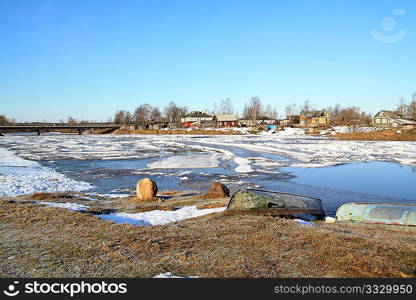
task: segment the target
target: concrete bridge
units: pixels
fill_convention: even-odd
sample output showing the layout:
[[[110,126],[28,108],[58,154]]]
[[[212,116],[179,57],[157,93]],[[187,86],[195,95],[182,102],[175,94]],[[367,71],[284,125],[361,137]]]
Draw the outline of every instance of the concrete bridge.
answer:
[[[40,136],[42,131],[43,132],[69,130],[76,132],[81,135],[83,131],[97,129],[108,129],[109,132],[120,128],[122,126],[118,124],[102,123],[80,124],[51,123],[20,123],[17,124],[0,125],[0,133],[13,132],[36,132]]]

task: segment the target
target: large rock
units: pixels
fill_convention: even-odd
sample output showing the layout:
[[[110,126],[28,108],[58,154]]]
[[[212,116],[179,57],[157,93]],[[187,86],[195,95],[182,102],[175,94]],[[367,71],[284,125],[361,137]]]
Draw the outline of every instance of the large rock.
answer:
[[[137,184],[136,190],[137,198],[138,201],[152,201],[154,200],[158,190],[157,186],[155,182],[148,178],[145,178],[140,180]]]
[[[228,188],[223,184],[219,182],[212,182],[210,186],[209,190],[206,196],[208,198],[225,198],[230,196],[230,192]]]

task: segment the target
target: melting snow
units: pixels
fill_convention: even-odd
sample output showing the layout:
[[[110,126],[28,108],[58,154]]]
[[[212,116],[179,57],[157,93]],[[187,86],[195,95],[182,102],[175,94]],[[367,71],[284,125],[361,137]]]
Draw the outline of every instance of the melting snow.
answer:
[[[200,278],[197,276],[178,276],[174,275],[170,272],[165,272],[167,273],[163,273],[155,276],[152,278]]]
[[[93,188],[89,183],[80,181],[75,181],[49,168],[43,167],[37,162],[24,159],[5,149],[0,148],[0,196],[14,196],[24,194],[29,194],[39,192],[50,192],[83,191]]]
[[[37,202],[37,203],[50,207],[55,207],[68,209],[70,211],[82,211],[90,207],[83,205],[75,203],[64,203],[46,202]]]
[[[97,216],[102,219],[111,221],[115,223],[125,223],[137,226],[147,226],[162,225],[187,219],[202,216],[208,214],[225,211],[225,207],[217,208],[203,209],[199,209],[195,206],[187,206],[174,211],[168,211],[156,210],[147,212],[135,213],[114,213],[102,215]]]
[[[307,221],[300,219],[294,219],[292,220],[299,224],[304,225],[310,226],[314,226],[314,223],[312,222]]]

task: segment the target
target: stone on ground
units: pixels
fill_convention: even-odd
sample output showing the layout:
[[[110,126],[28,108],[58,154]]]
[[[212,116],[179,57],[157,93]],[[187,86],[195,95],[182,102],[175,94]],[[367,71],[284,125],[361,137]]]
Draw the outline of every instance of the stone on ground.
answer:
[[[149,178],[142,178],[137,184],[136,191],[137,199],[139,202],[146,201],[151,201],[156,200],[155,198],[158,190],[157,186],[155,182]]]
[[[209,190],[206,196],[208,198],[225,198],[230,196],[230,192],[228,188],[223,184],[219,182],[212,182],[210,186]]]

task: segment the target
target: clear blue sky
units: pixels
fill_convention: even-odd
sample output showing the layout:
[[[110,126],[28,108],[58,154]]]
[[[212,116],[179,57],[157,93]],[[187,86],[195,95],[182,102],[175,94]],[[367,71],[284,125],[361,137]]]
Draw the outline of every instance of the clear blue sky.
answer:
[[[416,87],[416,1],[356,1],[352,0],[312,1],[211,1],[48,0],[0,0],[0,113],[19,121],[52,120],[66,119],[68,115],[81,119],[105,120],[120,108],[132,110],[138,105],[145,102],[162,107],[171,100],[194,109],[211,108],[214,102],[229,97],[239,110],[251,96],[258,96],[264,104],[273,104],[281,114],[286,103],[302,103],[308,98],[317,109],[338,103],[342,105],[356,105],[372,113],[382,108],[389,109],[394,107],[402,96],[409,101]],[[374,38],[370,31],[376,29],[381,36],[394,37],[404,29],[407,35],[393,43],[386,43]]]

